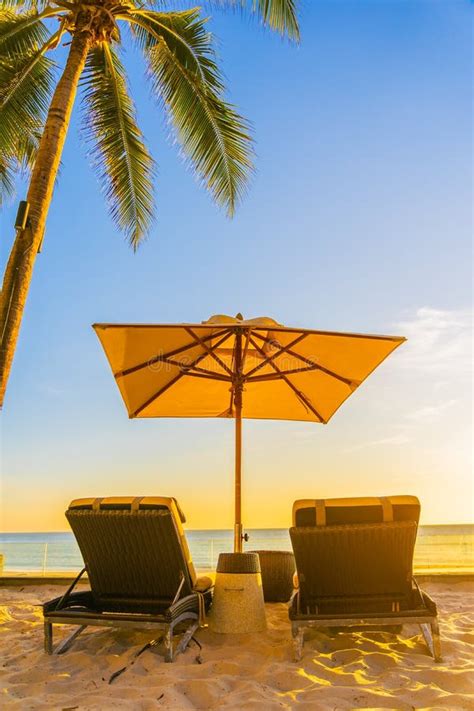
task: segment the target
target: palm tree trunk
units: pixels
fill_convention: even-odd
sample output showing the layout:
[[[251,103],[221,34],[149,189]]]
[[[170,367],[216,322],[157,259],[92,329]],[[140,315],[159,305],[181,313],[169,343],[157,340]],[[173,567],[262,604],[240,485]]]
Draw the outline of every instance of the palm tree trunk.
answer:
[[[0,371],[0,407],[2,407],[8,379],[14,355],[38,249],[41,244],[54,187],[78,86],[79,79],[84,68],[91,41],[90,32],[78,31],[73,37],[64,71],[56,87],[49,109],[37,156],[31,177],[27,198],[30,208],[28,226],[18,232],[5,270],[1,296]]]

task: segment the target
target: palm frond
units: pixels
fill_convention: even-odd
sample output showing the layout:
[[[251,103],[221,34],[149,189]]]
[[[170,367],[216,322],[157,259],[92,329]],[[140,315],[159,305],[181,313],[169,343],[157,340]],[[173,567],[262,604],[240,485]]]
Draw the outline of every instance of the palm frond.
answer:
[[[198,4],[203,8],[213,10],[227,10],[231,9],[249,13],[260,19],[264,25],[277,32],[288,37],[293,40],[298,41],[300,36],[298,17],[298,0],[203,0]],[[180,2],[176,0],[152,0],[151,5],[158,8],[176,10],[177,6],[184,7],[195,6],[197,2]]]
[[[14,10],[17,12],[24,12],[32,10],[39,12],[45,8],[48,3],[48,0],[0,0],[0,13],[3,13],[3,11]]]
[[[37,130],[30,133],[26,133],[20,137],[14,147],[11,156],[4,153],[0,156],[0,207],[15,195],[15,178],[20,173],[29,174],[34,164],[39,144],[42,126],[38,126]]]
[[[39,49],[31,53],[23,55],[15,55],[9,58],[0,57],[0,152],[7,156],[14,155],[25,135],[34,133],[43,122],[51,99],[54,82],[54,63],[43,55],[48,46],[48,42]]]
[[[102,43],[89,53],[82,83],[84,90],[84,101],[83,130],[86,141],[91,147],[89,153],[107,199],[112,218],[119,228],[124,231],[132,246],[136,248],[150,227],[154,211],[153,188],[153,161],[144,143],[142,134],[137,125],[135,107],[129,95],[124,67],[114,50],[106,43]]]
[[[212,43],[212,35],[206,29],[204,20],[200,19],[199,10],[194,9],[183,12],[174,12],[160,13],[148,10],[141,10],[131,11],[138,24],[132,24],[132,31],[142,49],[148,50],[155,46],[161,39],[165,40],[183,66],[189,71],[197,75],[206,84],[216,92],[222,92],[224,88],[215,59],[215,53]]]
[[[8,200],[12,198],[15,192],[15,165],[13,159],[0,154],[0,207],[2,207]]]
[[[34,161],[43,124],[52,93],[54,80],[53,63],[43,56],[50,44],[50,34],[42,21],[42,16],[33,11],[18,15],[10,11],[1,9],[0,15],[0,205],[13,196],[15,185],[15,176],[22,171],[28,172]]]
[[[35,12],[30,12],[19,15],[8,11],[0,13],[0,56],[2,60],[23,54],[29,54],[40,48],[47,40],[50,33],[42,21],[42,16]]]
[[[275,31],[287,36],[291,39],[298,41],[300,36],[297,10],[298,0],[204,0],[204,4],[214,8],[221,8],[225,9],[232,8],[247,11],[260,18],[264,25]]]
[[[297,8],[297,0],[252,0],[252,11],[258,13],[262,18],[264,23],[274,30],[287,35],[292,39],[298,41],[300,36]]]
[[[21,136],[18,141],[15,154],[16,164],[15,172],[29,173],[34,165],[40,142],[43,129],[43,125],[37,125],[36,127],[32,127],[33,130],[29,133]]]
[[[232,215],[245,190],[252,168],[252,144],[248,124],[222,96],[223,84],[215,61],[211,35],[206,31],[205,22],[199,15],[199,10],[176,13],[139,12],[132,15],[130,21],[135,25],[137,38],[143,49],[148,62],[149,76],[154,94],[162,100],[169,115],[177,137],[185,155],[218,204],[226,206],[228,214]]]

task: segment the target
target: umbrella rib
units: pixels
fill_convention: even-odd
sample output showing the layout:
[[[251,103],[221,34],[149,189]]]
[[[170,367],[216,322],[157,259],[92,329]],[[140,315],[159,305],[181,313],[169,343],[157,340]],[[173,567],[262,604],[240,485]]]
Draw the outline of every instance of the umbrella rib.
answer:
[[[245,343],[242,355],[241,368],[242,373],[244,371],[243,370],[248,352],[248,345],[249,347],[251,329],[247,329],[245,333]]]
[[[226,382],[230,382],[230,379],[222,375],[211,374],[207,374],[200,372],[193,372],[183,371],[183,375],[187,377],[193,377],[207,379],[217,381],[215,380]]]
[[[186,375],[186,371],[181,371],[170,381],[155,393],[144,403],[131,414],[131,417],[134,418],[172,386],[179,380]],[[191,363],[189,367],[194,367],[203,359],[208,355],[207,352],[201,354]],[[216,347],[223,343],[228,337],[228,329],[226,329],[225,336],[217,342]]]
[[[171,358],[165,358],[163,362],[178,368],[186,374],[189,375],[189,370],[197,372],[204,373],[216,379],[224,380],[227,382],[231,382],[230,378],[220,373],[216,373],[210,370],[196,366],[188,365],[185,363],[175,360]]]
[[[296,368],[289,370],[281,370],[280,374],[276,373],[272,374],[266,374],[258,376],[258,375],[247,379],[246,382],[263,382],[267,380],[273,380],[277,379],[282,375],[287,375],[317,370],[320,368],[316,365],[309,366],[300,368]]]
[[[158,362],[165,362],[170,357],[179,354],[197,346],[195,340],[194,342],[187,344],[161,355],[157,355],[144,362],[118,372],[113,374],[116,379],[128,375]],[[223,333],[228,334],[228,328],[209,335],[203,338],[202,341],[205,342],[214,338],[219,338]]]
[[[287,346],[280,346],[279,350],[274,353],[270,356],[267,356],[264,351],[259,348],[258,349],[261,354],[263,353],[264,359],[263,361],[249,371],[244,375],[245,379],[246,379],[254,373],[272,361],[277,357],[281,355],[286,352],[289,352],[290,348],[300,342],[305,338],[306,338],[307,334],[301,334],[296,338],[292,340]],[[261,334],[254,333],[255,336],[261,338],[267,343],[271,344],[271,340],[259,335]]]
[[[287,353],[307,364],[313,366],[328,375],[344,383],[350,387],[360,384],[358,382],[351,379],[345,377],[327,368],[296,352],[290,349],[293,344],[289,344],[286,350]],[[270,342],[258,333],[253,334],[258,338],[266,342]],[[310,335],[309,333],[304,335]]]
[[[203,339],[193,332],[191,328],[187,327],[185,329],[187,333],[193,337],[197,343],[203,347],[207,352],[230,376],[232,376],[232,372],[225,362],[220,359],[214,351],[217,346],[210,347],[205,343]]]
[[[210,370],[196,366],[186,366],[175,361],[173,364],[179,366],[183,371],[187,375],[200,374],[204,374],[215,379],[222,380],[226,382],[231,382],[231,378],[227,376],[220,373],[216,373]]]
[[[230,390],[230,401],[229,405],[228,412],[231,416],[234,414],[235,383],[235,378],[237,374],[234,369],[235,357],[236,341],[232,350],[232,371],[231,369],[232,377],[232,384]],[[247,354],[250,338],[251,329],[246,329],[245,334],[246,339],[241,361],[241,371],[242,371],[245,361]]]
[[[281,379],[286,383],[295,394],[298,400],[303,403],[306,407],[310,409],[320,422],[326,424],[327,420],[325,420],[309,401],[309,399],[305,396],[303,392],[299,391],[293,383],[280,371],[278,367],[273,361],[269,361],[269,363],[274,370],[279,374]],[[250,341],[255,348],[261,352],[260,346],[250,336]]]

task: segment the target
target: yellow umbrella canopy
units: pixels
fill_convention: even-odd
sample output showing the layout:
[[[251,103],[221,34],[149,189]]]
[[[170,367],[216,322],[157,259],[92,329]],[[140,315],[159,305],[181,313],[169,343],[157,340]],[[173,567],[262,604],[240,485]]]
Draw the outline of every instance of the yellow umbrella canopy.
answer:
[[[267,317],[246,320],[239,313],[236,317],[214,316],[201,324],[97,324],[93,326],[103,347],[130,417],[217,417],[234,418],[236,422],[235,522],[234,548],[239,552],[242,548],[241,493],[241,418],[299,420],[326,424],[340,406],[383,360],[406,339],[400,337],[331,332],[285,327]]]

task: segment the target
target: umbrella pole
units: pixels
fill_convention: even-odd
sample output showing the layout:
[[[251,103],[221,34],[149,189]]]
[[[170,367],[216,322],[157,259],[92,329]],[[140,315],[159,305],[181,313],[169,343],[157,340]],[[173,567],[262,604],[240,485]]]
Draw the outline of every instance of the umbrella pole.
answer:
[[[235,429],[235,502],[234,535],[234,552],[238,553],[242,552],[242,544],[243,540],[242,529],[241,494],[242,446],[242,393],[243,389],[242,376],[242,332],[238,329],[235,336],[234,358],[233,361],[234,371],[233,386]]]
[[[238,553],[242,552],[242,533],[243,529],[242,524],[241,501],[241,485],[242,443],[242,392],[238,389],[235,394],[235,514],[234,537],[234,552]]]

